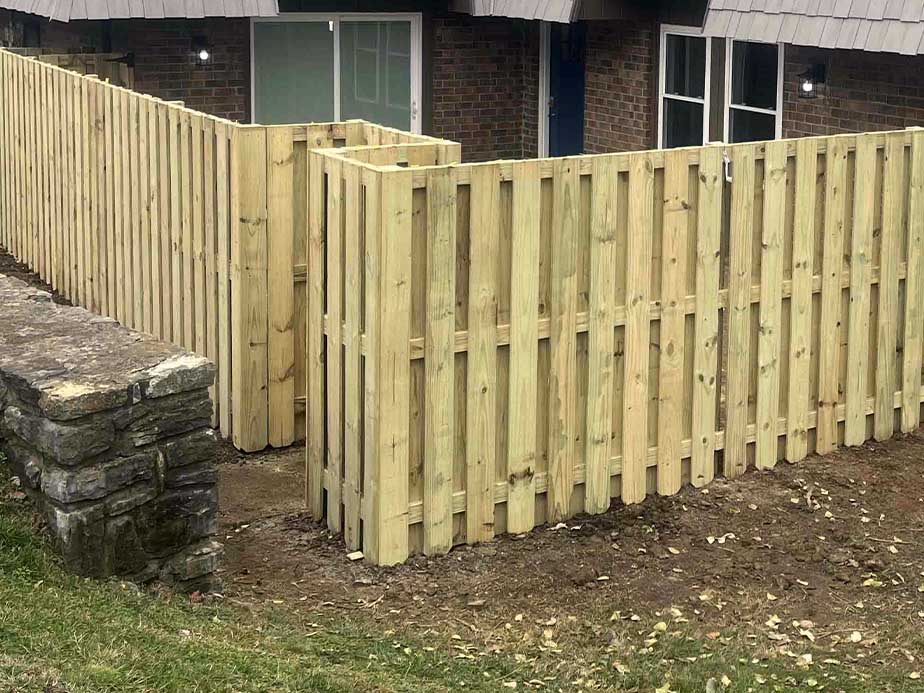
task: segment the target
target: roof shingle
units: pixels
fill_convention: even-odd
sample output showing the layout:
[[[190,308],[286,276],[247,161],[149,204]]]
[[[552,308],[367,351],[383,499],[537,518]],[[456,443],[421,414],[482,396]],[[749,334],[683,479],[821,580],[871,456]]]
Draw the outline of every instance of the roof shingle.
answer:
[[[856,49],[877,52],[888,52],[912,55],[924,53],[924,0],[710,0],[705,20],[704,35],[774,43],[778,42],[826,48]]]

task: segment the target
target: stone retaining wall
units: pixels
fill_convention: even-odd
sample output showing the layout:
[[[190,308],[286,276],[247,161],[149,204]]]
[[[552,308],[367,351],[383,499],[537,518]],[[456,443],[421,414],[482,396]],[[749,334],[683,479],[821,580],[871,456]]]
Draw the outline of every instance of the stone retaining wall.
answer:
[[[80,308],[53,304],[48,293],[0,274],[0,445],[22,486],[46,518],[53,537],[69,569],[80,574],[99,577],[115,575],[142,582],[158,579],[185,590],[214,588],[213,576],[222,547],[215,541],[217,500],[214,432],[210,428],[211,406],[208,390],[214,379],[214,368],[206,359],[123,327]]]

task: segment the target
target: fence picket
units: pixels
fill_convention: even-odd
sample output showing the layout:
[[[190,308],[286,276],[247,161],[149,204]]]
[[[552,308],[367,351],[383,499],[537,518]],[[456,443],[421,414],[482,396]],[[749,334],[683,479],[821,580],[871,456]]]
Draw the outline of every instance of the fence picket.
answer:
[[[193,343],[195,351],[204,356],[207,352],[207,315],[205,249],[205,227],[203,163],[203,118],[193,115],[190,119],[191,154],[191,190],[192,218],[191,235],[193,283],[193,291],[192,298],[193,308],[190,312],[193,317],[195,334]]]
[[[622,500],[627,504],[642,502],[647,491],[649,359],[650,307],[651,239],[653,231],[654,166],[649,154],[632,154],[629,159],[629,182],[626,289],[625,360],[625,388],[623,422],[627,422],[623,435]]]
[[[796,157],[796,192],[792,249],[792,288],[790,306],[789,383],[787,410],[786,459],[790,462],[798,462],[806,456],[808,448],[809,414],[810,410],[809,391],[811,344],[813,258],[815,235],[817,160],[816,140],[806,139],[798,141]]]
[[[294,384],[294,338],[293,334],[294,286],[290,275],[293,264],[294,222],[294,147],[291,130],[287,128],[268,128],[267,133],[267,152],[268,258],[268,286],[270,305],[269,350],[269,384],[268,403],[270,415],[269,441],[272,446],[280,447],[291,444],[295,437]]]
[[[407,525],[409,452],[407,431],[409,424],[409,364],[412,203],[410,170],[399,170],[382,173],[381,197],[382,223],[379,247],[381,261],[379,295],[378,371],[376,375],[376,395],[382,404],[375,430],[376,437],[375,454],[371,462],[371,487],[379,492],[372,496],[371,529],[376,535],[369,557],[378,564],[389,565],[404,561],[409,553],[409,538]],[[469,494],[479,495],[473,486],[469,486]],[[470,436],[472,443],[478,446],[478,439]],[[489,509],[493,521],[493,498]],[[495,186],[497,178],[495,173],[491,180]],[[486,527],[482,527],[482,536],[486,535]]]
[[[703,150],[699,166],[698,216],[696,246],[696,291],[692,428],[691,439],[691,483],[699,487],[712,482],[715,472],[715,439],[718,386],[718,364],[720,257],[720,243],[723,195],[722,150],[716,146]]]
[[[551,357],[549,410],[548,521],[556,522],[571,516],[571,498],[574,484],[575,444],[577,433],[576,399],[577,391],[576,315],[577,311],[577,260],[579,237],[579,172],[576,159],[558,159],[553,166],[553,199],[552,224],[556,232],[554,236],[551,262],[550,341]]]
[[[610,461],[612,454],[615,356],[616,273],[614,269],[618,262],[617,190],[618,174],[614,160],[601,158],[594,161],[592,176],[592,221],[590,243],[590,278],[589,301],[592,308],[588,330],[588,377],[586,423],[586,479],[585,511],[591,513],[602,513],[610,506]],[[535,364],[536,357],[534,353],[531,363]]]
[[[906,193],[902,184],[905,174],[905,132],[900,132],[886,137],[885,150],[880,248],[878,298],[878,318],[876,348],[874,423],[874,436],[876,440],[886,440],[894,434],[897,351],[899,296],[899,282],[898,269],[904,242],[903,216]]]
[[[452,511],[453,461],[455,438],[454,384],[455,302],[455,264],[457,208],[457,186],[452,168],[446,168],[427,175],[427,220],[431,230],[427,239],[426,285],[427,293],[426,313],[425,428],[425,457],[429,463],[424,471],[423,521],[424,529],[423,548],[426,555],[446,553],[452,547],[453,531]],[[358,350],[359,328],[356,335]]]
[[[266,162],[266,130],[258,127],[246,127],[234,131],[230,160],[231,258],[231,322],[232,376],[233,438],[236,447],[245,451],[261,450],[267,445],[266,298],[266,166],[247,165],[252,161]]]
[[[753,145],[734,149],[732,163],[731,226],[736,232],[730,240],[728,294],[728,349],[726,401],[726,432],[724,448],[724,472],[727,477],[733,478],[745,472],[747,467],[747,438],[750,360],[751,303],[750,299],[752,280],[751,264],[754,208],[754,178],[755,156]]]
[[[472,169],[471,183],[471,210],[468,332],[469,342],[467,376],[467,428],[466,539],[469,544],[490,540],[494,534],[494,477],[496,446],[496,426],[495,409],[497,381],[497,270],[499,211],[499,173],[497,165],[491,164]]]
[[[764,164],[764,196],[762,233],[758,353],[757,434],[755,462],[758,469],[772,468],[777,463],[781,349],[782,319],[783,245],[787,169],[786,144],[781,142],[774,142],[766,145]]]
[[[825,454],[836,449],[838,442],[838,428],[837,407],[840,401],[840,392],[838,379],[840,352],[839,339],[832,338],[838,333],[837,328],[841,318],[842,278],[844,250],[844,225],[846,209],[847,163],[847,139],[843,137],[828,138],[825,162],[825,206],[823,240],[822,277],[819,331],[821,335],[819,357],[819,388],[817,414],[816,453]]]
[[[665,157],[664,166],[665,184],[661,254],[661,304],[658,399],[658,448],[657,491],[662,495],[674,495],[681,488],[681,457],[680,450],[684,396],[686,265],[687,239],[690,210],[688,153],[682,149],[669,152]]]
[[[850,295],[848,333],[845,438],[845,446],[861,445],[866,439],[866,418],[870,306],[871,263],[875,184],[876,148],[875,140],[868,136],[858,136],[856,140],[855,182],[852,238],[850,256]]]
[[[906,299],[903,328],[903,346],[901,431],[907,433],[915,429],[920,423],[922,376],[922,354],[924,348],[924,282],[924,227],[924,130],[914,129],[911,139],[911,153],[908,173],[908,224],[905,295]]]
[[[360,547],[360,500],[362,487],[361,472],[361,416],[362,388],[361,381],[362,363],[360,333],[362,328],[361,235],[362,213],[361,204],[361,169],[356,166],[343,166],[344,196],[343,214],[344,230],[342,254],[343,258],[344,324],[343,374],[344,448],[343,504],[344,508],[344,540],[348,548],[354,550]],[[284,404],[288,412],[295,413],[290,400]],[[292,283],[288,282],[290,292]]]
[[[535,495],[537,412],[538,304],[539,300],[540,214],[541,183],[538,162],[517,163],[513,171],[513,198],[511,252],[513,266],[511,270],[511,306],[509,384],[509,411],[516,413],[508,418],[507,503],[507,531],[517,533],[529,531],[536,525]]]

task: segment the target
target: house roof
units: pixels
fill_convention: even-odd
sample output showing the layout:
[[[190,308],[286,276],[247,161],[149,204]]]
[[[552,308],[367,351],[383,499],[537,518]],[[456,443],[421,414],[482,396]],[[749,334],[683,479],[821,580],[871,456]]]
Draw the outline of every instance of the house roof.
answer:
[[[817,47],[898,53],[911,55],[924,54],[924,0],[710,0],[704,26],[704,33],[709,36]]]
[[[178,18],[278,16],[279,12],[277,0],[0,0],[0,8],[25,12],[60,21],[95,19],[121,19],[144,18],[151,19]]]
[[[453,0],[452,6],[454,10],[477,16],[494,16],[541,20],[568,23],[575,19],[580,4],[580,0]]]

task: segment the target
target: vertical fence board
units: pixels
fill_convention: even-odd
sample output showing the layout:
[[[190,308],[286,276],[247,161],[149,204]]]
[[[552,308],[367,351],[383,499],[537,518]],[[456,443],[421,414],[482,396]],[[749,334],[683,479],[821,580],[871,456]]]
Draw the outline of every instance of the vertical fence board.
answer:
[[[269,444],[278,447],[289,445],[295,438],[295,423],[294,400],[295,393],[294,372],[295,351],[293,326],[294,302],[294,286],[292,280],[294,229],[294,146],[291,129],[278,127],[267,129],[268,240],[269,342]]]
[[[257,451],[267,445],[266,298],[266,248],[266,167],[249,165],[249,161],[266,161],[266,134],[263,128],[249,127],[236,130],[231,153],[231,257],[232,271],[231,328],[232,360],[235,365],[232,374],[233,435],[235,446],[244,451]]]
[[[626,263],[625,389],[623,422],[630,422],[625,428],[623,437],[622,500],[627,504],[642,502],[646,494],[648,442],[649,335],[650,331],[650,281],[653,223],[654,167],[649,154],[632,154],[629,159],[629,200]]]
[[[698,213],[696,248],[696,297],[694,339],[694,369],[691,442],[691,483],[698,488],[713,481],[715,471],[715,439],[718,386],[719,287],[721,267],[720,246],[723,193],[722,150],[716,146],[702,150],[699,168]]]
[[[577,297],[577,264],[579,225],[579,169],[577,159],[559,159],[553,163],[553,243],[551,265],[550,337],[551,359],[549,407],[548,521],[556,522],[571,516],[571,497],[574,485],[575,441],[577,434],[577,348],[576,331]]]
[[[845,445],[854,446],[862,444],[866,439],[867,384],[869,363],[868,355],[870,344],[870,292],[875,183],[876,177],[876,145],[874,137],[867,135],[857,136],[852,241],[850,255],[850,293],[847,362]]]
[[[754,210],[754,147],[747,146],[733,149],[731,229],[735,229],[730,239],[729,258],[729,298],[726,408],[726,433],[724,451],[724,473],[730,479],[743,473],[747,466],[748,385],[750,354],[750,339],[751,245]]]
[[[496,446],[496,422],[495,411],[497,380],[497,267],[499,216],[499,171],[497,165],[485,165],[471,170],[471,207],[469,295],[468,327],[469,333],[466,418],[467,424],[466,537],[469,544],[490,540],[494,534],[494,477]]]
[[[797,462],[806,456],[808,449],[809,412],[810,408],[809,393],[811,346],[813,255],[815,240],[817,157],[816,140],[806,139],[798,141],[796,157],[796,192],[792,246],[792,284],[790,306],[789,379],[787,414],[786,459],[790,462]]]
[[[616,266],[618,262],[617,234],[617,196],[618,176],[615,160],[601,158],[594,161],[592,176],[592,193],[589,304],[591,308],[588,335],[588,377],[586,427],[586,483],[585,510],[590,513],[603,513],[610,505],[610,460],[612,453],[615,360]]]
[[[910,166],[906,176],[908,183],[908,202],[907,273],[905,287],[905,308],[903,328],[901,430],[907,434],[920,424],[922,353],[924,349],[924,267],[924,178],[924,130],[915,129],[912,135]]]
[[[508,418],[507,503],[507,532],[518,533],[532,530],[536,521],[536,493],[535,489],[537,426],[537,386],[540,231],[540,208],[541,185],[538,162],[522,162],[515,165],[512,173],[513,196],[511,254],[513,264],[511,268],[510,347],[508,401],[511,414]]]
[[[452,472],[455,437],[454,385],[455,291],[455,257],[457,210],[457,186],[453,168],[445,168],[427,175],[427,247],[426,276],[425,447],[423,518],[424,529],[423,550],[426,555],[446,553],[451,548],[453,539],[452,500],[453,479]]]
[[[383,208],[382,201],[382,174],[370,173],[363,179],[364,193],[365,246],[364,251],[365,317],[364,399],[363,441],[364,447],[363,496],[363,552],[370,557],[379,557],[379,531],[382,505],[375,500],[381,486],[380,449],[384,442],[380,438],[380,416],[382,390],[379,381],[383,313],[381,309],[382,281]],[[323,255],[323,228],[318,228],[320,212],[309,206],[309,314],[308,377],[307,389],[310,407],[312,395],[319,393],[323,399],[325,392],[318,359],[323,360],[323,352],[316,352],[317,345],[312,344],[311,335],[316,332],[314,306],[323,306],[323,280],[313,280],[311,273],[316,263]],[[308,410],[308,493],[309,507],[318,507],[318,519],[324,514],[315,478],[324,471],[316,465],[323,464],[323,440],[311,437],[315,416],[323,416],[322,399]],[[309,205],[323,193],[323,157],[313,152],[309,152],[310,173]]]
[[[783,240],[785,220],[785,200],[787,180],[787,155],[785,142],[768,143],[765,149],[761,262],[758,352],[757,431],[755,462],[758,469],[772,468],[777,463],[778,424],[780,405],[780,373],[782,334]]]
[[[880,245],[878,300],[878,323],[877,328],[874,413],[874,436],[876,440],[886,440],[894,434],[897,352],[897,341],[899,326],[899,281],[898,270],[904,239],[903,215],[906,193],[903,183],[905,179],[905,132],[886,136]]]
[[[327,512],[328,526],[335,534],[342,531],[343,402],[342,377],[342,312],[343,282],[342,237],[343,233],[342,162],[332,158],[327,165],[328,186],[327,191],[327,236],[326,240],[327,262],[327,304],[326,309],[327,339],[326,362],[327,384],[327,485],[328,493]]]
[[[362,485],[361,472],[362,443],[361,439],[362,363],[360,344],[362,305],[362,268],[361,235],[362,213],[361,170],[358,166],[345,164],[343,169],[344,179],[344,246],[342,251],[345,269],[343,282],[345,310],[344,317],[344,373],[343,388],[344,430],[344,476],[343,480],[344,538],[347,547],[352,550],[358,549],[360,545],[360,501]],[[290,413],[295,410],[289,402],[286,407]]]
[[[231,340],[230,271],[231,231],[233,212],[230,208],[230,196],[231,182],[230,159],[231,139],[234,129],[229,129],[227,124],[219,122],[215,124],[216,136],[216,196],[218,311],[218,348],[219,356],[217,386],[218,391],[219,425],[222,435],[230,438],[232,426],[232,408],[231,369],[232,353]],[[168,311],[164,310],[165,328],[169,317]],[[164,273],[163,284],[167,285],[167,277]],[[166,178],[162,176],[162,180],[166,185]]]
[[[322,519],[324,512],[323,504],[326,406],[324,326],[326,277],[324,272],[326,251],[325,234],[326,211],[325,171],[324,167],[326,159],[311,149],[308,155],[309,167],[307,261],[308,282],[307,293],[308,315],[307,319],[306,372],[306,494],[308,507],[315,519]],[[366,273],[379,257],[372,254],[372,249],[377,247],[378,233],[367,227],[367,250]],[[374,321],[369,313],[369,297],[367,296],[367,351],[366,370],[376,361],[369,357],[369,332]],[[367,275],[367,293],[377,287],[377,276],[371,283]],[[366,211],[367,226],[375,218]],[[374,382],[367,374],[366,387],[371,387]],[[367,418],[373,416],[375,410],[367,408]],[[371,196],[367,187],[367,204]],[[365,439],[371,442],[368,430]]]
[[[663,495],[674,495],[681,488],[681,457],[680,450],[684,394],[686,267],[687,239],[690,211],[688,153],[684,150],[675,150],[665,154],[664,169],[665,186],[662,229],[661,260],[661,291],[660,350],[658,396],[658,448],[657,491]]]
[[[204,188],[203,194],[205,245],[205,295],[204,299],[206,320],[206,356],[216,365],[216,382],[210,389],[210,397],[213,403],[212,426],[217,428],[219,419],[217,398],[218,390],[217,381],[220,377],[220,355],[218,351],[218,306],[217,242],[216,211],[215,121],[208,119],[203,122],[203,166]]]
[[[382,173],[381,203],[382,213],[381,239],[379,247],[381,260],[379,297],[381,322],[378,343],[377,395],[380,399],[379,420],[375,430],[377,441],[374,458],[369,461],[372,466],[372,529],[377,535],[371,559],[380,565],[391,565],[405,560],[409,554],[408,505],[410,366],[409,362],[412,204],[410,170],[400,170]],[[493,498],[490,511],[493,517]]]
[[[843,137],[828,138],[825,162],[826,176],[820,316],[819,387],[817,412],[816,453],[825,454],[835,450],[838,442],[838,427],[837,406],[840,400],[838,377],[840,354],[839,340],[835,338],[841,318],[841,282],[845,239],[844,234],[847,186],[847,139]]]
[[[202,356],[207,354],[206,286],[205,263],[204,189],[203,170],[203,119],[197,115],[190,118],[191,152],[191,208],[192,212],[191,241],[192,254],[191,261],[193,276],[193,309],[191,313],[195,324],[193,349]]]
[[[181,241],[180,250],[182,283],[181,290],[184,296],[182,316],[182,346],[191,351],[196,350],[195,296],[196,280],[194,242],[194,202],[193,161],[194,157],[193,146],[195,139],[193,132],[194,124],[190,112],[185,110],[180,113],[179,155],[181,214]],[[265,173],[254,175],[262,184],[260,188],[245,194],[254,198],[254,205],[259,204],[265,209]],[[257,201],[257,193],[263,193],[264,200]],[[248,167],[254,165],[248,158]],[[242,187],[241,192],[244,200],[245,192]],[[260,223],[265,223],[265,218],[261,218]],[[265,234],[265,226],[260,230]],[[265,136],[263,147],[265,151]],[[244,228],[242,219],[242,232]]]

